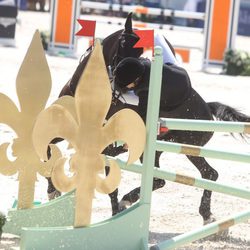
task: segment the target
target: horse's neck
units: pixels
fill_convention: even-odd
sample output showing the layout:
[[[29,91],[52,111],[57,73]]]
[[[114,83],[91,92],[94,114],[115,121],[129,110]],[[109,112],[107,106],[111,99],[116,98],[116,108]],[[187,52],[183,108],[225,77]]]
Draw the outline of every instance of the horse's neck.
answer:
[[[113,66],[113,62],[114,58],[117,53],[119,44],[119,38],[123,30],[119,30],[106,37],[103,41],[103,54],[106,66],[108,67],[109,65]]]

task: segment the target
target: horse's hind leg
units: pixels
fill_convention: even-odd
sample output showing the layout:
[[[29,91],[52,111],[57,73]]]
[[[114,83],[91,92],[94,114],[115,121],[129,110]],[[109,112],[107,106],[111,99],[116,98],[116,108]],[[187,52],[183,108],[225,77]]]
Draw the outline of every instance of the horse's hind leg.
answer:
[[[140,187],[138,187],[134,189],[127,194],[123,196],[123,197],[119,204],[119,209],[120,211],[124,210],[129,206],[130,206],[137,201],[140,197]],[[153,185],[152,189],[153,191],[158,189],[164,186],[165,184],[165,180],[157,178],[153,178]],[[159,164],[160,156],[162,152],[156,151],[155,160],[155,166],[159,168],[160,167]]]
[[[187,156],[187,157],[197,168],[201,174],[202,178],[214,181],[216,181],[218,177],[218,172],[210,166],[207,162],[203,157]],[[203,217],[204,223],[205,225],[215,219],[212,218],[211,207],[211,199],[212,191],[206,190],[204,190],[200,205],[199,210],[200,215]]]

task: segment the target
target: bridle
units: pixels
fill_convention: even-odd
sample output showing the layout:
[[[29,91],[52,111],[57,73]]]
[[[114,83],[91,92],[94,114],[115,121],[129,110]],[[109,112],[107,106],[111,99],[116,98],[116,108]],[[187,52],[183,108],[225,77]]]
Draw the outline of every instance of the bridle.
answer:
[[[112,91],[112,102],[115,106],[117,104],[118,100],[123,103],[126,103],[126,101],[124,97],[123,98],[123,93],[121,89],[117,86],[114,83],[114,72],[115,68],[121,60],[122,60],[128,56],[123,55],[126,54],[122,51],[120,50],[126,50],[125,45],[121,43],[123,43],[125,38],[124,36],[133,36],[137,34],[133,33],[124,33],[122,32],[118,40],[118,46],[117,44],[116,52],[112,59],[111,63],[112,64],[108,66],[108,70],[109,72],[111,85]],[[135,45],[137,41],[135,40],[133,45],[130,45],[133,46]],[[138,51],[138,58],[140,55],[139,56],[140,53],[138,49]],[[133,49],[132,47],[130,48]]]
[[[112,103],[113,105],[117,105],[118,101],[121,102],[126,103],[126,101],[121,90],[118,86],[114,86],[114,70],[117,65],[121,60],[125,58],[124,54],[126,54],[121,50],[126,50],[125,46],[121,43],[127,38],[123,36],[128,36],[131,34],[129,33],[124,33],[121,29],[121,32],[117,42],[114,55],[110,61],[111,61],[107,68],[108,73],[112,91]],[[93,49],[93,46],[90,46],[82,55],[79,60],[79,65],[80,65],[85,62],[83,61],[89,56]],[[74,96],[74,89],[75,91],[74,81],[71,79],[68,84],[68,90],[70,93],[70,95]],[[103,45],[105,41],[108,38],[106,38],[102,41],[102,45]],[[110,38],[108,39],[112,39],[112,34]],[[114,33],[113,35],[118,35]]]

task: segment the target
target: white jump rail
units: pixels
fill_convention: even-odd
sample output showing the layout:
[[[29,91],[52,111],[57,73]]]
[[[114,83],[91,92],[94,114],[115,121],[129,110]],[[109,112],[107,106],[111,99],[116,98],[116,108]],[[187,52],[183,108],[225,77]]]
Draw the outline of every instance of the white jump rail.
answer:
[[[171,9],[155,8],[150,8],[142,6],[134,5],[127,5],[113,4],[97,2],[87,1],[82,1],[81,3],[81,7],[84,8],[96,9],[103,10],[109,10],[126,12],[127,13],[132,12],[142,14],[169,16],[173,17],[188,18],[203,20],[205,20],[205,13],[192,12],[188,11],[175,10]]]

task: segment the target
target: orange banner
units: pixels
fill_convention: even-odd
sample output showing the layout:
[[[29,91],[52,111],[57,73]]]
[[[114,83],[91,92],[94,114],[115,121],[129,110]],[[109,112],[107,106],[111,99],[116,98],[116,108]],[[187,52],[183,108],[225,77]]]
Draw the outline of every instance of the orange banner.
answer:
[[[210,48],[210,52],[209,56],[210,60],[223,60],[224,52],[225,52],[225,48],[227,48],[228,35],[230,23],[230,16],[231,0],[214,0],[212,24],[211,35],[210,44],[211,42]]]
[[[57,0],[56,23],[55,28],[55,43],[64,43],[69,44],[71,39],[71,32],[72,22],[74,21],[72,17],[73,8],[74,4],[74,0]]]

